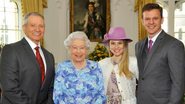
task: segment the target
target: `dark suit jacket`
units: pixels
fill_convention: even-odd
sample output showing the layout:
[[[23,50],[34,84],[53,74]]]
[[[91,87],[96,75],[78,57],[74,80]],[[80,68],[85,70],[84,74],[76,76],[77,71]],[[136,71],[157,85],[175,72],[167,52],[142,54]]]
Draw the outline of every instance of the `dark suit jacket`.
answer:
[[[43,85],[41,83],[41,76],[39,66],[36,60],[35,55],[25,38],[22,39],[22,40],[16,43],[7,45],[4,47],[2,52],[0,64],[0,82],[2,90],[2,98],[1,100],[2,104],[51,104],[53,103],[52,98],[52,94],[54,75],[54,59],[53,55],[43,48],[42,49],[43,52],[46,60],[47,69],[45,79]]]
[[[139,80],[137,92],[137,103],[140,104],[182,104],[182,98],[184,93],[185,83],[185,51],[183,43],[171,36],[162,31],[157,38],[149,54],[147,54],[147,42],[148,42],[147,38],[137,43],[135,48],[137,60],[138,60],[139,76]]]

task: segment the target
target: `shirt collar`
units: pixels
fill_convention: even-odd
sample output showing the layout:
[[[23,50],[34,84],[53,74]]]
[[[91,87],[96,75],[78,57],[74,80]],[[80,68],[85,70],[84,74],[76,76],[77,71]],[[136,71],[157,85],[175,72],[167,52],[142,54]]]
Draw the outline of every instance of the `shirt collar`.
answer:
[[[30,39],[25,35],[25,38],[31,47],[33,49],[38,46],[40,47],[40,41],[38,45],[37,45]]]
[[[148,36],[148,43],[150,39],[151,41],[152,39],[153,43],[154,43],[159,35],[162,31],[162,28],[153,38],[149,38]]]

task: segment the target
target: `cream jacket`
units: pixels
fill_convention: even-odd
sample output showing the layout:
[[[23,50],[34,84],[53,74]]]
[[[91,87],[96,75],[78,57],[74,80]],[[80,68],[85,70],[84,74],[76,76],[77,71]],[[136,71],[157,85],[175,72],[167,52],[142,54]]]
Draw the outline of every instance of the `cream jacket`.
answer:
[[[136,104],[136,98],[135,94],[136,86],[136,79],[138,79],[138,72],[137,61],[135,57],[129,57],[129,67],[130,71],[134,74],[134,77],[132,79],[128,79],[124,76],[120,76],[119,74],[118,65],[113,65],[111,61],[111,58],[106,58],[100,61],[99,62],[100,66],[102,69],[104,80],[105,92],[107,91],[107,87],[108,83],[112,70],[114,70],[116,75],[117,83],[120,93],[121,91],[122,99],[122,104]]]

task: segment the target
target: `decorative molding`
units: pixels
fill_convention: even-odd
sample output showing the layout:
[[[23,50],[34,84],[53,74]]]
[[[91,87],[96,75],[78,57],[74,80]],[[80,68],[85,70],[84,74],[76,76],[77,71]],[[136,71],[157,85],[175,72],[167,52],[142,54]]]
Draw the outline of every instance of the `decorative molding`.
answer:
[[[70,6],[69,2],[70,4],[70,0],[55,0],[56,2],[57,8],[66,8],[68,10]]]
[[[127,0],[128,7],[129,7],[131,11],[134,11],[135,0]]]
[[[161,0],[157,0],[157,3],[163,6],[164,9],[168,9],[169,5],[168,7],[168,1]]]
[[[66,4],[66,10],[70,11],[69,10],[70,6],[70,1],[72,0],[67,0],[65,4]],[[61,0],[64,1],[66,0]]]
[[[61,8],[63,3],[65,0],[55,0],[56,2],[57,8]]]
[[[113,11],[117,11],[118,7],[123,3],[120,3],[124,1],[121,0],[112,0],[113,10]],[[124,2],[127,2],[127,4],[131,11],[132,10],[133,12],[134,8],[134,5],[135,1],[133,0],[128,0]]]
[[[185,1],[185,0],[177,0],[179,1],[176,0],[175,4],[175,8],[178,9],[182,7],[182,5]]]
[[[112,11],[117,11],[118,7],[119,5],[120,7],[120,1],[122,0],[111,0],[112,2]]]

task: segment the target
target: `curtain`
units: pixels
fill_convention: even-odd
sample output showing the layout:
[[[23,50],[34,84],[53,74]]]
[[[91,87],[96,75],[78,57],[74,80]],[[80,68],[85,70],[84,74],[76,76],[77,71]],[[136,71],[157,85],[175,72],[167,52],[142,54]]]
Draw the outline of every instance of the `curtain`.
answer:
[[[22,12],[24,16],[26,13],[33,12],[37,12],[41,14],[43,14],[43,9],[46,8],[47,8],[47,0],[21,0],[22,6]]]
[[[138,12],[138,40],[142,40],[143,39],[147,36],[147,32],[143,26],[142,23],[142,8],[145,4],[150,3],[154,3],[157,1],[155,0],[135,0],[135,4],[134,11],[137,12]]]
[[[47,8],[47,0],[21,0],[22,10],[22,12],[23,16],[28,13],[31,12],[37,12],[43,15],[44,10],[43,12],[44,8]],[[41,40],[41,45],[44,46],[44,40]]]

